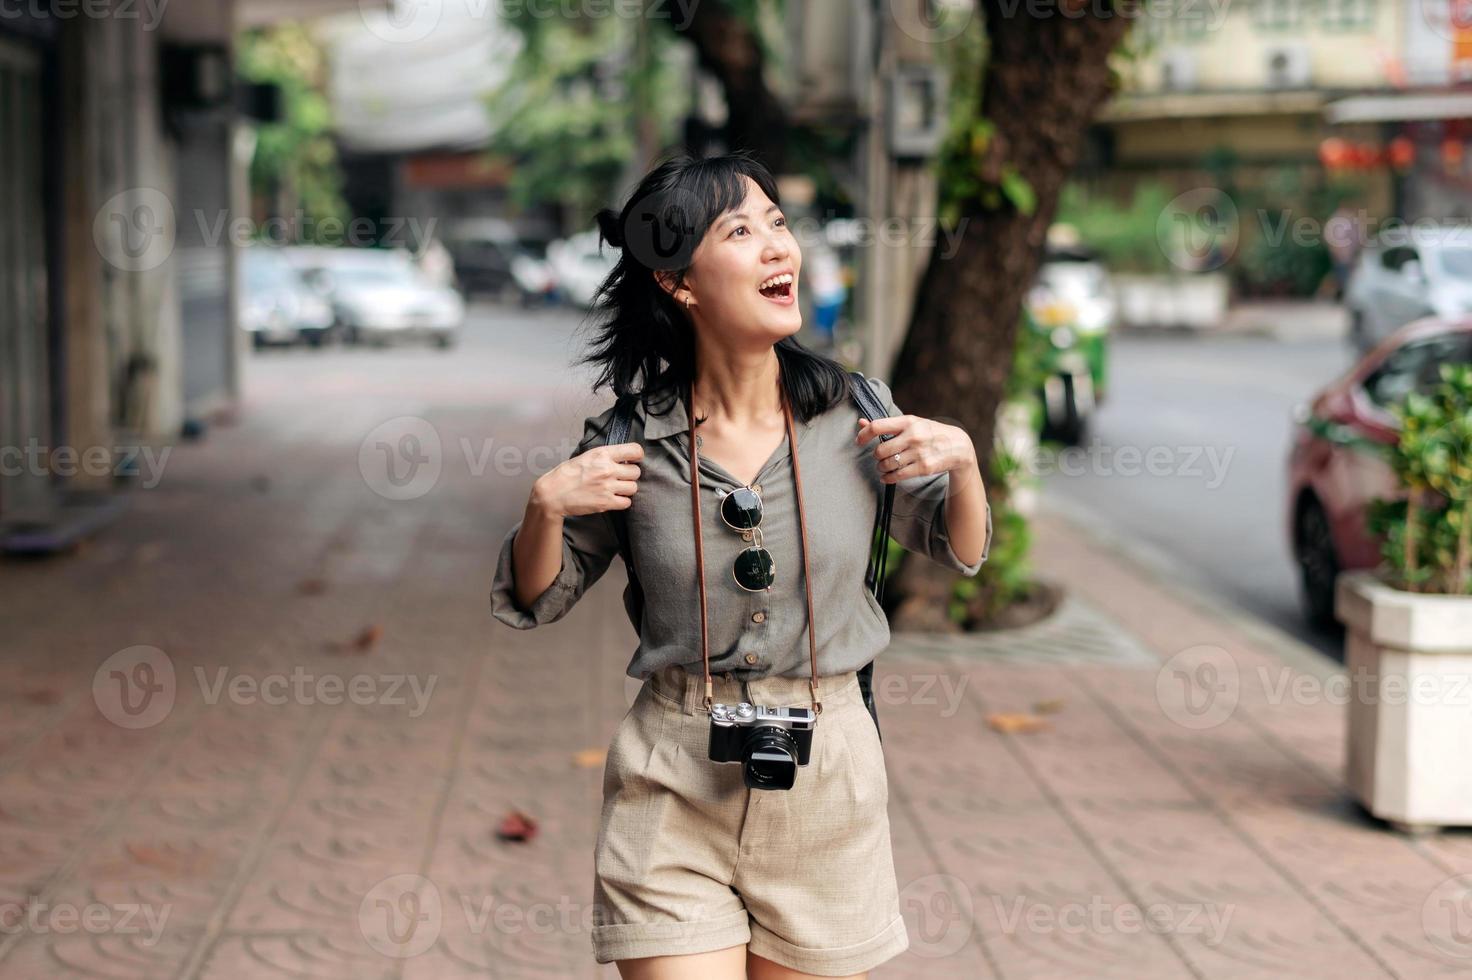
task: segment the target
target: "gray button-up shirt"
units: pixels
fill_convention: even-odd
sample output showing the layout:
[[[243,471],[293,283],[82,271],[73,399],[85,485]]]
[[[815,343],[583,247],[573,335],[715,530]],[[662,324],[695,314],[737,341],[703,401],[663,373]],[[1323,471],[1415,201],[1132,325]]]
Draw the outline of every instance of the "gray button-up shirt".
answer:
[[[819,675],[858,670],[888,646],[890,635],[886,615],[863,582],[875,514],[884,487],[873,454],[874,443],[856,445],[858,410],[850,398],[807,423],[793,419],[801,465],[810,554]],[[719,518],[720,494],[742,484],[718,463],[702,455],[699,460],[711,671],[745,679],[769,675],[810,676],[800,534],[788,441],[785,437],[754,479],[763,500],[763,544],[773,556],[776,577],[772,590],[753,594],[738,587],[731,572],[738,553],[749,544]],[[640,680],[666,665],[679,664],[692,674],[702,674],[699,603],[689,475],[688,422],[682,398],[674,398],[668,415],[636,410],[629,439],[644,444],[639,485],[625,514],[635,570],[644,590],[643,620],[637,622],[630,588],[623,601],[640,639],[626,672]],[[512,546],[520,521],[504,537],[490,597],[494,618],[521,630],[558,621],[619,555],[611,512],[565,517],[561,568],[557,579],[525,610],[514,600]],[[944,515],[949,473],[913,477],[897,482],[890,534],[905,549],[972,577],[989,554],[992,526],[988,507],[986,545],[977,564],[963,564],[952,549]],[[585,420],[583,436],[573,455],[603,444],[614,409]],[[882,380],[870,380],[891,415],[902,414]]]

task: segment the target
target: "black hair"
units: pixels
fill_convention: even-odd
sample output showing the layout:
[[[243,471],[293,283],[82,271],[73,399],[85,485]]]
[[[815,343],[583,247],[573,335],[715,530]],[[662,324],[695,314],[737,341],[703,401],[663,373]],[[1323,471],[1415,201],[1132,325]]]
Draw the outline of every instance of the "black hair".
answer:
[[[594,389],[609,385],[618,396],[640,395],[647,413],[652,405],[682,398],[695,373],[695,340],[689,315],[656,280],[655,273],[668,274],[677,290],[683,284],[694,252],[713,222],[722,214],[741,205],[747,195],[743,176],[753,179],[773,203],[780,203],[776,183],[768,168],[745,151],[701,158],[679,155],[658,164],[639,183],[620,212],[607,207],[597,214],[600,248],[604,241],[622,251],[619,259],[594,295],[593,312],[601,320],[590,352],[576,363],[599,367]],[[791,335],[774,344],[783,386],[795,419],[806,422],[847,398],[849,380],[843,365],[803,346]]]

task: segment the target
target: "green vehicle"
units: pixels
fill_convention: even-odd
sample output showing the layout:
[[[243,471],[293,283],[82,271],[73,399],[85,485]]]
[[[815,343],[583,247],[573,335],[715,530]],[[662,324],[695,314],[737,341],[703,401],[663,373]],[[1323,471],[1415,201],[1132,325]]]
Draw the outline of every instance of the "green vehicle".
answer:
[[[1092,415],[1105,396],[1108,338],[1116,313],[1116,302],[1109,285],[1107,271],[1093,251],[1079,245],[1048,246],[1038,278],[1025,303],[1024,325],[1042,340],[1036,347],[1044,351],[1042,368],[1045,375],[1040,395],[1043,408],[1042,437],[1073,445],[1083,442]]]

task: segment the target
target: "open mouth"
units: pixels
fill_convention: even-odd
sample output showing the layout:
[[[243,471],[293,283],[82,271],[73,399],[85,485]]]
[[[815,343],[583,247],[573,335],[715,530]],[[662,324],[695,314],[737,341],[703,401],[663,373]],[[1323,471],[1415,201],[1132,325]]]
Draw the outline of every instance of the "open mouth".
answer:
[[[793,298],[794,276],[790,273],[783,273],[774,276],[763,282],[758,288],[760,293],[765,297],[779,303],[790,303]]]

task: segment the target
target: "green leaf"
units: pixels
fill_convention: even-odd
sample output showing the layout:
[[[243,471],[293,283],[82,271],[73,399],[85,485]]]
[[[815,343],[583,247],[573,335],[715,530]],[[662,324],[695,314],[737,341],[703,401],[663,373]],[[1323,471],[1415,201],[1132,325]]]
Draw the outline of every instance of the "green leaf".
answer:
[[[1029,182],[1016,170],[1009,167],[1001,176],[1000,184],[1003,192],[1011,203],[1023,214],[1031,215],[1036,208],[1037,202],[1036,193]]]

